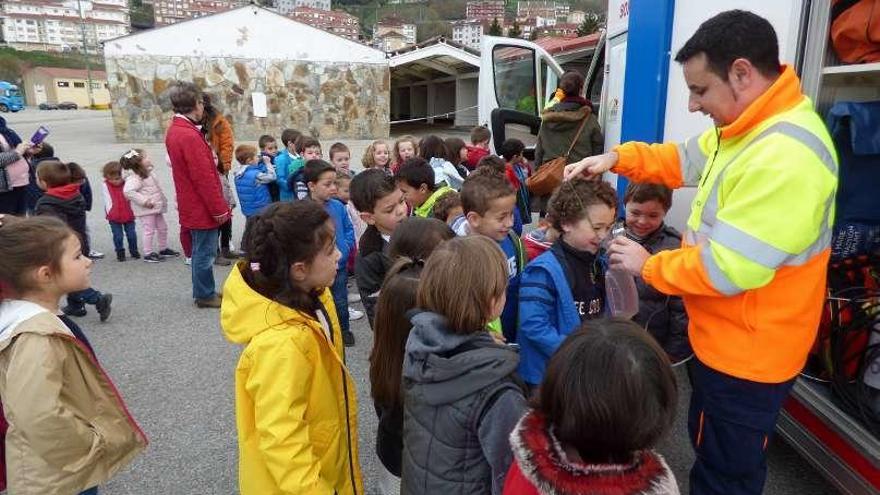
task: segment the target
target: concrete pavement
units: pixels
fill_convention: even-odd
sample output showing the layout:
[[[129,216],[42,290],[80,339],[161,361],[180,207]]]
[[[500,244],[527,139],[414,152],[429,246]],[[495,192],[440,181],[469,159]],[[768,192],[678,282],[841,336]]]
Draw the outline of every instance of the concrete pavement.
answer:
[[[100,194],[101,166],[132,147],[144,148],[153,159],[161,182],[172,204],[166,217],[170,228],[171,247],[179,250],[177,218],[169,168],[165,166],[163,144],[115,143],[109,112],[83,111],[29,111],[5,115],[11,127],[27,140],[39,124],[46,124],[52,132],[48,139],[61,159],[81,163],[88,173],[97,197],[89,219],[93,248],[107,253],[107,258],[95,264],[91,278],[96,289],[114,293],[113,316],[103,325],[91,307],[87,316],[78,320],[91,340],[102,363],[116,383],[151,442],[148,451],[101,489],[102,494],[237,494],[237,449],[234,411],[233,372],[241,348],[226,342],[219,331],[218,311],[193,308],[189,268],[178,259],[152,265],[138,261],[116,262],[108,226],[104,218]],[[376,419],[369,397],[368,358],[373,339],[364,319],[352,323],[358,346],[348,349],[347,358],[358,386],[360,433],[360,456],[369,493],[376,493],[377,459],[373,449]],[[778,438],[770,444],[770,474],[765,493],[774,495],[835,493],[814,469]],[[660,448],[675,473],[684,494],[687,490],[687,472],[694,458],[686,434],[687,379],[680,369],[681,399],[677,423]],[[244,218],[236,212],[233,240],[237,246],[244,224]],[[350,143],[354,156],[359,157],[367,142]],[[214,268],[219,287],[230,268]]]

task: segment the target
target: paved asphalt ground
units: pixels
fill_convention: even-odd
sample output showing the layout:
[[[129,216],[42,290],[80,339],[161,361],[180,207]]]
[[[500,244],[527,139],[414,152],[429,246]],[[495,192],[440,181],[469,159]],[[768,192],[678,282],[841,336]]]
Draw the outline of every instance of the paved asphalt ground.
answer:
[[[87,170],[95,192],[94,208],[89,217],[93,248],[106,253],[107,257],[93,265],[92,286],[114,295],[112,318],[102,325],[93,309],[80,321],[102,362],[124,396],[131,411],[151,441],[148,451],[101,489],[103,494],[237,494],[237,449],[234,411],[233,372],[241,348],[224,341],[219,328],[217,310],[197,309],[192,304],[189,268],[179,259],[153,264],[134,261],[116,262],[108,225],[104,219],[100,190],[101,166],[133,146],[145,148],[156,164],[158,175],[172,204],[166,217],[170,226],[170,247],[179,250],[177,218],[170,170],[164,163],[164,146],[160,143],[116,143],[109,112],[81,111],[39,111],[31,109],[15,114],[4,114],[11,126],[26,140],[41,123],[51,130],[49,140],[62,160],[79,162]],[[373,340],[364,319],[352,324],[358,343],[346,356],[357,383],[360,402],[360,455],[368,493],[378,493],[375,484],[378,460],[374,452],[375,415],[369,398],[368,355]],[[776,495],[807,495],[835,493],[816,471],[778,438],[770,444],[770,472],[765,493]],[[685,421],[688,390],[684,373],[680,372],[681,396],[678,422],[660,449],[677,475],[683,494],[687,492],[687,472],[694,458],[687,439]],[[235,214],[233,242],[237,245],[244,225],[243,216]],[[230,268],[215,266],[215,277],[220,287]],[[351,143],[356,158],[360,156],[366,142]]]

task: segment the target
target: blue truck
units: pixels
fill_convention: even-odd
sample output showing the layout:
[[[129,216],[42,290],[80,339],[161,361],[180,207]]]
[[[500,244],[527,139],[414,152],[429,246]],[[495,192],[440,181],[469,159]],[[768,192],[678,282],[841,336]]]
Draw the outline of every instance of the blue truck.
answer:
[[[6,113],[10,111],[17,112],[24,108],[24,104],[22,96],[18,86],[6,81],[0,81],[0,112]]]

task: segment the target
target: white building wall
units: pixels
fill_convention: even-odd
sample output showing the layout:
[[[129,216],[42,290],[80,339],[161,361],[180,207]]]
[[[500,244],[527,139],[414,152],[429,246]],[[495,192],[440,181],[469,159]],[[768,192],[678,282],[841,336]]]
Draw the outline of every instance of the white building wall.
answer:
[[[188,57],[231,57],[261,59],[284,59],[320,62],[354,62],[386,64],[385,56],[381,51],[321,30],[258,7],[249,6],[145,32],[114,40],[105,43],[104,52],[106,58],[145,54]],[[278,33],[285,33],[285,43],[279,43]]]
[[[453,41],[468,47],[476,49],[480,48],[481,39],[483,34],[483,26],[479,23],[462,23],[453,25]]]

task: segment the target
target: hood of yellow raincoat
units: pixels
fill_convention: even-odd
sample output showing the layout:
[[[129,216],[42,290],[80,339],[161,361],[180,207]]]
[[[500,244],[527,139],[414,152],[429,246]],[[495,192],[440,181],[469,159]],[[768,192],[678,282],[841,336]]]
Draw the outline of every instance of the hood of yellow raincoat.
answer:
[[[241,273],[241,262],[231,272],[224,285],[223,294],[223,301],[220,312],[222,329],[225,336],[230,342],[245,345],[251,341],[254,337],[271,328],[283,324],[289,325],[299,323],[310,326],[318,324],[312,317],[273,301],[253,290],[245,281]],[[325,290],[320,297],[320,302],[326,307],[332,307],[332,296],[329,290]]]

